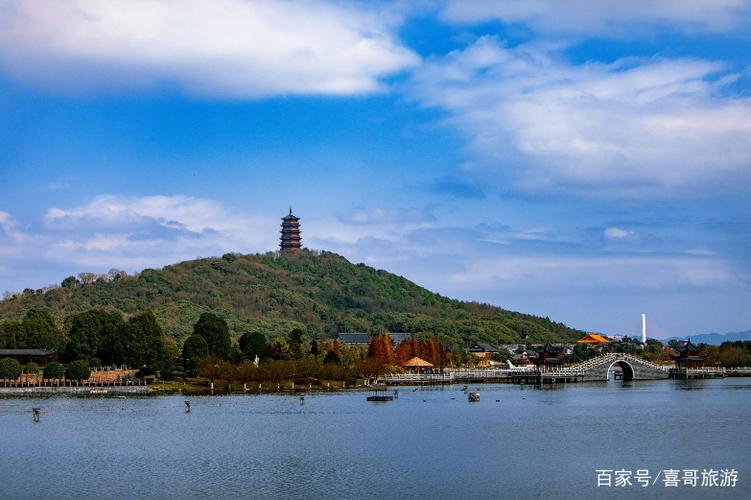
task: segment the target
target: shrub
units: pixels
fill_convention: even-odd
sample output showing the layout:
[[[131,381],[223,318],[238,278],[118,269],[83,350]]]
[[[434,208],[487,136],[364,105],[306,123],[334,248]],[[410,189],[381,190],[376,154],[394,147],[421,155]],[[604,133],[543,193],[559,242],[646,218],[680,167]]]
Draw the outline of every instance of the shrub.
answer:
[[[22,371],[22,367],[20,363],[16,360],[11,358],[5,358],[0,361],[0,379],[14,380],[20,377]]]
[[[82,360],[77,360],[70,363],[65,371],[65,378],[69,380],[86,380],[90,377],[91,373],[87,362]]]
[[[23,372],[29,374],[38,374],[39,372],[39,367],[36,363],[30,362],[23,367]]]
[[[65,371],[64,367],[60,363],[52,361],[44,369],[43,376],[47,379],[54,379],[61,378]]]

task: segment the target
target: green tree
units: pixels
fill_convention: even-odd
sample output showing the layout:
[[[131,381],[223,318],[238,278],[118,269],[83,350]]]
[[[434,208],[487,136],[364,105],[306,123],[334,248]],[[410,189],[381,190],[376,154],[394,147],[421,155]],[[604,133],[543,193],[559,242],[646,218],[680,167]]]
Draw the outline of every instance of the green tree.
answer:
[[[118,312],[111,312],[102,310],[92,309],[69,317],[70,330],[68,342],[65,349],[65,358],[69,360],[99,358],[104,364],[123,363],[127,361],[127,354],[131,348],[126,338],[121,335],[125,324],[122,315]]]
[[[70,276],[66,278],[61,282],[61,287],[67,289],[71,289],[76,287],[79,283],[78,279],[74,276]]]
[[[207,343],[202,336],[193,334],[183,344],[182,352],[183,366],[186,371],[195,371],[200,360],[209,355],[209,348]]]
[[[20,321],[12,320],[4,320],[0,322],[0,348],[13,349],[18,348],[21,346],[25,345],[26,333]]]
[[[164,359],[163,344],[161,339],[163,332],[154,315],[151,311],[137,315],[129,319],[122,330],[121,339],[126,343],[125,354],[126,362],[132,366],[145,366],[154,367],[159,365]]]
[[[180,348],[176,340],[170,337],[162,336],[161,340],[163,346],[162,348],[164,357],[170,368],[174,370],[177,366],[181,366],[181,353]]]
[[[261,332],[255,331],[247,332],[240,337],[239,342],[240,349],[246,357],[252,360],[254,359],[256,355],[263,358],[267,352],[267,344],[265,336]]]
[[[226,359],[230,351],[231,343],[228,325],[225,320],[215,314],[206,312],[201,315],[194,327],[194,334],[199,335],[205,339],[209,349],[209,354],[219,356]]]
[[[0,379],[9,380],[14,380],[19,378],[22,372],[22,367],[20,363],[16,360],[12,358],[3,358],[0,362]]]
[[[76,360],[69,364],[65,371],[65,378],[69,380],[78,380],[76,381],[87,380],[91,374],[89,366],[87,362],[83,360]]]
[[[58,353],[61,350],[63,343],[62,333],[56,325],[49,311],[43,308],[34,308],[27,312],[22,322],[22,326],[26,333],[25,348],[47,349]]]
[[[53,361],[48,364],[44,369],[43,374],[44,378],[49,379],[55,379],[60,378],[64,375],[65,371],[63,365],[58,362]]]
[[[23,372],[27,374],[38,374],[39,372],[39,365],[33,362],[28,362],[27,364],[22,367],[23,368]]]
[[[290,357],[293,359],[298,359],[301,357],[302,339],[304,332],[301,328],[294,328],[289,335],[289,341],[288,341]]]

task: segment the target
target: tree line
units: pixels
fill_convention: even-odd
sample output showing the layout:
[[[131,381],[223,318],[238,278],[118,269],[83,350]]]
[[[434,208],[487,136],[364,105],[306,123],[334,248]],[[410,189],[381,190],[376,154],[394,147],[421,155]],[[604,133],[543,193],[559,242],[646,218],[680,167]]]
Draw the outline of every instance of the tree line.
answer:
[[[9,320],[0,321],[0,348],[13,349],[45,349],[53,352],[58,361],[69,362],[78,360],[85,361],[90,366],[127,365],[137,367],[161,367],[167,360],[171,345],[175,342],[164,337],[164,333],[155,316],[149,311],[134,315],[126,320],[120,312],[95,309],[69,315],[65,318],[62,329],[58,327],[47,309],[36,308],[27,312],[21,321]]]

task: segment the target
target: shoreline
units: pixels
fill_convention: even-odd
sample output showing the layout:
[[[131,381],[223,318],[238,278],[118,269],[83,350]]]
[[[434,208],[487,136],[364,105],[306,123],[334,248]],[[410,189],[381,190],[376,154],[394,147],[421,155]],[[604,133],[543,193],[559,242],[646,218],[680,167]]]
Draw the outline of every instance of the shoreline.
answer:
[[[249,396],[273,394],[295,396],[310,394],[349,392],[368,392],[373,388],[363,383],[350,385],[340,382],[326,386],[319,385],[315,386],[293,385],[288,380],[286,384],[263,384],[253,387],[232,385],[212,388],[208,386],[188,383],[156,383],[151,385],[131,386],[82,386],[76,387],[67,386],[0,387],[0,399],[26,397],[30,398],[41,397],[98,397],[105,398],[123,396],[152,397],[181,395],[188,396],[214,396],[245,395]],[[470,383],[435,384],[410,384],[388,385],[388,391],[399,391],[403,387],[417,388],[438,387],[463,387],[499,384],[533,388],[563,388],[567,386],[600,385],[609,383],[596,381],[552,384],[524,384],[514,383],[510,380],[494,380],[489,382],[474,381]],[[745,378],[737,375],[725,378]]]

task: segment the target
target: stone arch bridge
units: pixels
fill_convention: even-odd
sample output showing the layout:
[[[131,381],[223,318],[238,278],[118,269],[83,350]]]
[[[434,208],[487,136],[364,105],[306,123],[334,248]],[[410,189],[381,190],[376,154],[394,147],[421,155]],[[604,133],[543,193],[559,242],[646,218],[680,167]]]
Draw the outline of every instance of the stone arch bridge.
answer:
[[[606,353],[574,365],[559,369],[555,369],[542,375],[544,377],[548,374],[555,377],[577,379],[581,381],[607,381],[609,372],[612,368],[617,367],[621,368],[623,380],[647,380],[666,379],[670,377],[669,367],[659,365],[633,355],[624,353]]]

